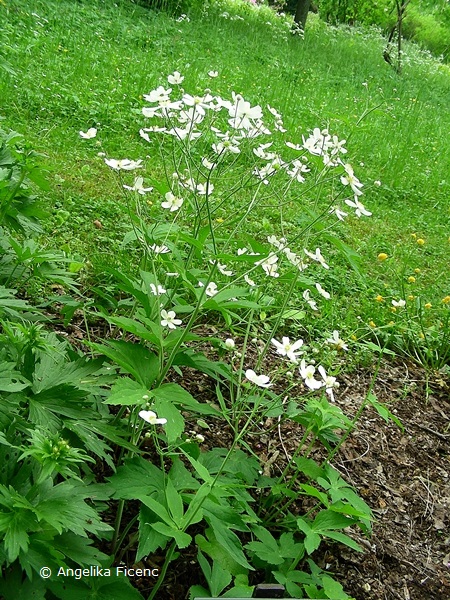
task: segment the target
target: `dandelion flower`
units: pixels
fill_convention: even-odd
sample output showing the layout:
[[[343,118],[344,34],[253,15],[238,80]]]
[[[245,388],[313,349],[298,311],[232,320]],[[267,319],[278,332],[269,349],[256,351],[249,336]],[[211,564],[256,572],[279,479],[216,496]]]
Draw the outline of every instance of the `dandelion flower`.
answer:
[[[377,257],[379,261],[383,261],[387,259],[388,257],[389,256],[385,253],[379,253]]]

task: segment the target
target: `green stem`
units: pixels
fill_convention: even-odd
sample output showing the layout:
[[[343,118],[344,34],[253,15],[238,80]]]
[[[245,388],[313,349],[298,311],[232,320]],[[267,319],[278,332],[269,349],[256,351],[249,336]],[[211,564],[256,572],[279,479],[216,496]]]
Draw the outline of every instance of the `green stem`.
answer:
[[[155,598],[158,591],[164,581],[169,565],[172,560],[173,555],[175,551],[176,545],[175,539],[171,544],[165,558],[165,560],[158,578],[156,583],[149,595],[147,600],[152,600]]]
[[[114,533],[113,538],[111,544],[111,551],[114,556],[117,549],[117,545],[119,534],[120,527],[125,503],[124,499],[119,500],[116,516],[114,527]]]

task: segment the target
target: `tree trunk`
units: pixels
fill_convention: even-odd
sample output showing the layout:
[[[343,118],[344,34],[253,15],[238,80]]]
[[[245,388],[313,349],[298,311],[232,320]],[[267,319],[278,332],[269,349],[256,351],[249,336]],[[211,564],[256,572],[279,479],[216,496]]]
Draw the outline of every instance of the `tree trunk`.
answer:
[[[311,0],[298,0],[298,1],[294,18],[295,23],[297,23],[304,30],[305,26],[310,6]]]

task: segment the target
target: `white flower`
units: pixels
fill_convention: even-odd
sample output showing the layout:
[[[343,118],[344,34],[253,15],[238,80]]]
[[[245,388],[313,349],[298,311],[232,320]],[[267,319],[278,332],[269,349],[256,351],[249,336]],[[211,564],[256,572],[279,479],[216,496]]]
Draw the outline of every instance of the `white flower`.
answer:
[[[206,169],[211,170],[215,167],[215,163],[209,161],[206,157],[202,159],[202,164]]]
[[[167,77],[169,84],[174,85],[180,85],[184,79],[184,75],[183,77],[178,71],[175,71],[170,75]]]
[[[346,198],[345,203],[349,206],[356,209],[354,214],[358,217],[363,216],[361,215],[367,216],[371,216],[372,214],[371,212],[367,210],[361,202],[360,202],[355,196],[354,201],[352,201]]]
[[[310,171],[310,170],[304,163],[299,160],[294,160],[291,164],[291,168],[286,168],[286,173],[294,179],[295,179],[300,183],[304,183],[305,179],[301,173],[306,173]]]
[[[162,254],[171,252],[170,251],[170,249],[166,246],[165,245],[159,246],[155,244],[154,243],[151,247],[150,245],[151,250],[157,254]]]
[[[325,269],[329,269],[329,266],[325,261],[323,257],[319,248],[316,248],[316,249],[315,253],[312,253],[305,249],[304,250],[305,254],[311,258],[313,260],[320,263]]]
[[[313,390],[318,389],[323,386],[322,382],[315,379],[314,376],[315,372],[315,368],[312,364],[307,366],[304,358],[301,362],[299,371],[301,376],[303,379],[306,386]]]
[[[154,285],[156,284],[151,283],[150,285],[150,289],[153,295],[158,296],[156,295],[161,295],[166,293],[166,289],[162,286],[158,284],[158,286]]]
[[[143,187],[143,177],[137,177],[135,180],[134,185],[132,186],[123,185],[124,188],[128,190],[137,192],[142,195],[143,195],[148,192],[150,192],[154,189],[152,187],[146,188]]]
[[[216,78],[218,76],[218,72],[212,70],[208,72],[208,76],[212,78]]]
[[[252,126],[251,120],[258,120],[262,118],[262,110],[259,105],[252,107],[249,102],[245,101],[241,95],[234,95],[235,104],[230,107],[229,112],[230,119],[228,121],[231,126],[236,129],[250,129]]]
[[[303,292],[303,297],[306,302],[308,303],[312,310],[316,311],[318,310],[317,303],[313,300],[310,297],[310,291],[311,290],[307,289]]]
[[[334,206],[330,208],[329,213],[331,214],[335,214],[338,219],[342,221],[343,221],[346,216],[348,216],[348,213],[345,212],[337,206]]]
[[[163,309],[162,311],[161,309],[161,315],[162,319],[161,322],[161,326],[170,328],[171,329],[176,329],[176,326],[182,324],[182,322],[180,319],[176,319],[176,313],[173,311],[167,311]]]
[[[344,164],[344,168],[346,173],[346,175],[340,178],[343,185],[350,185],[351,188],[356,197],[362,194],[362,192],[360,188],[364,186],[354,174],[353,169],[350,164]]]
[[[406,301],[403,299],[398,300],[400,301],[392,300],[392,305],[395,307],[404,307],[406,305]]]
[[[166,209],[170,209],[170,213],[176,211],[181,207],[183,203],[183,199],[175,196],[172,192],[168,191],[165,195],[165,201],[161,203],[161,206]]]
[[[303,340],[301,339],[291,344],[289,337],[283,337],[281,343],[273,338],[271,341],[277,349],[277,353],[283,356],[287,356],[291,361],[296,362],[299,355],[303,354],[303,351],[298,350],[303,344]]]
[[[179,273],[177,272],[167,272],[166,275],[168,277],[178,277],[179,275]]]
[[[200,443],[203,443],[205,440],[204,436],[201,434],[196,434],[195,436],[195,440]]]
[[[252,370],[250,369],[245,371],[245,376],[248,380],[257,385],[260,387],[267,388],[273,385],[269,383],[270,379],[268,376],[264,375],[256,375],[256,373]]]
[[[217,284],[213,282],[210,282],[206,287],[206,288],[205,292],[207,296],[212,297],[218,293]],[[198,282],[200,287],[204,287],[204,285],[202,282]]]
[[[212,103],[214,99],[208,92],[203,96],[192,96],[188,94],[184,94],[182,99],[185,105],[195,107],[195,111],[203,115],[205,114],[205,109],[212,109]]]
[[[339,336],[339,331],[335,330],[334,329],[332,337],[325,340],[325,343],[335,346],[337,350],[348,350],[348,347],[344,342]]]
[[[227,350],[233,350],[235,347],[235,343],[233,339],[229,338],[225,340],[224,344]]]
[[[279,257],[274,254],[270,254],[266,259],[257,262],[256,264],[261,266],[265,272],[267,276],[270,276],[275,278],[279,277],[279,273],[277,271],[278,267],[277,262]]]
[[[187,138],[190,140],[194,140],[201,136],[201,132],[195,131],[189,125],[186,129],[175,127],[167,131],[167,133],[176,137],[182,141]]]
[[[227,269],[226,265],[220,264],[222,263],[217,263],[217,268],[220,273],[226,276],[232,276],[233,274],[233,272],[232,271]],[[214,261],[210,261],[213,263],[214,265]]]
[[[291,142],[287,141],[289,142],[285,142],[288,147],[293,149],[297,151],[301,151],[303,148],[303,146],[299,144],[295,144]]]
[[[115,170],[134,170],[138,168],[142,168],[142,160],[135,161],[127,159],[122,159],[118,160],[114,159],[105,159],[105,163],[110,167]]]
[[[193,107],[186,110],[181,110],[178,116],[178,121],[181,123],[198,124],[202,122],[205,116],[197,112]]]
[[[323,366],[319,366],[318,369],[319,372],[322,377],[326,391],[326,392],[334,403],[334,397],[333,388],[339,387],[339,383],[337,382],[336,377],[331,376],[327,375],[325,370]]]
[[[160,86],[156,89],[151,91],[148,95],[144,95],[143,97],[146,101],[151,102],[158,102],[166,100],[169,100],[170,94],[173,90],[170,88],[166,90],[163,86]]]
[[[246,274],[244,275],[244,279],[246,282],[250,287],[256,287],[256,283]]]
[[[324,290],[320,284],[321,283],[316,283],[315,286],[318,292],[326,299],[330,299],[331,297],[331,295],[325,290]]]
[[[213,184],[209,182],[204,183],[206,184],[199,183],[201,184],[197,184],[196,189],[197,193],[200,195],[209,195],[213,192],[214,188]]]
[[[163,418],[157,418],[156,412],[143,410],[139,412],[139,416],[144,420],[152,425],[156,425],[159,424],[163,425],[167,423],[167,419]]]
[[[95,128],[91,128],[86,131],[88,132],[79,131],[79,135],[84,139],[91,139],[96,137],[97,133],[97,129]]]
[[[377,180],[376,180],[372,183],[374,183],[374,185],[378,186],[378,187],[382,185],[381,181]]]
[[[310,136],[306,140],[302,135],[303,143],[303,148],[312,154],[317,156],[321,156],[326,153],[331,139],[327,129],[321,131],[319,128],[315,128]]]
[[[239,256],[244,254],[248,252],[248,250],[245,246],[244,248],[238,248],[237,251],[237,255]]]

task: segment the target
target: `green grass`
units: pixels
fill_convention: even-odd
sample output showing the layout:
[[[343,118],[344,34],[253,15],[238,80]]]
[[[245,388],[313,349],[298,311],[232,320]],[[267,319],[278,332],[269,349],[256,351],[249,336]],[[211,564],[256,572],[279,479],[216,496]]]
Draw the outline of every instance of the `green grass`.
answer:
[[[397,75],[381,57],[385,42],[376,32],[329,27],[311,16],[304,39],[289,34],[289,24],[263,8],[258,11],[239,1],[206,3],[204,13],[180,22],[166,13],[150,11],[130,2],[91,1],[87,2],[12,0],[0,3],[1,51],[10,68],[0,70],[3,126],[23,133],[31,146],[45,155],[52,189],[45,200],[54,215],[47,229],[47,244],[69,252],[87,262],[83,275],[86,287],[100,280],[105,267],[114,262],[125,270],[135,271],[138,259],[121,248],[122,237],[129,227],[128,209],[121,189],[97,153],[119,158],[140,158],[144,151],[140,138],[142,95],[166,81],[167,74],[176,69],[184,73],[192,91],[212,87],[213,92],[227,97],[233,89],[254,104],[271,105],[282,113],[286,127],[296,142],[313,127],[328,128],[330,132],[348,140],[349,159],[365,187],[364,204],[374,213],[370,219],[354,219],[338,225],[339,235],[361,255],[361,278],[336,255],[335,266],[324,281],[335,295],[334,304],[312,320],[312,327],[326,331],[336,328],[359,337],[369,330],[368,321],[381,325],[398,316],[373,299],[379,294],[387,296],[386,304],[401,292],[402,282],[420,267],[412,293],[437,306],[450,291],[448,264],[450,228],[449,189],[450,158],[448,97],[450,70],[406,43],[403,75]],[[249,230],[264,239],[279,226],[280,218],[275,211],[264,210],[249,225]],[[301,225],[302,203],[296,202],[283,212],[284,228],[292,237]],[[159,179],[164,171],[161,158],[150,149],[149,174]],[[77,131],[98,126],[98,140],[83,141]],[[376,260],[379,252],[386,252],[390,259],[382,264]],[[219,71],[220,77],[212,81],[206,74],[211,69]],[[425,246],[419,248],[411,234],[425,239]],[[244,17],[240,20],[222,17],[223,12]],[[94,220],[102,221],[103,229],[95,228]]]

